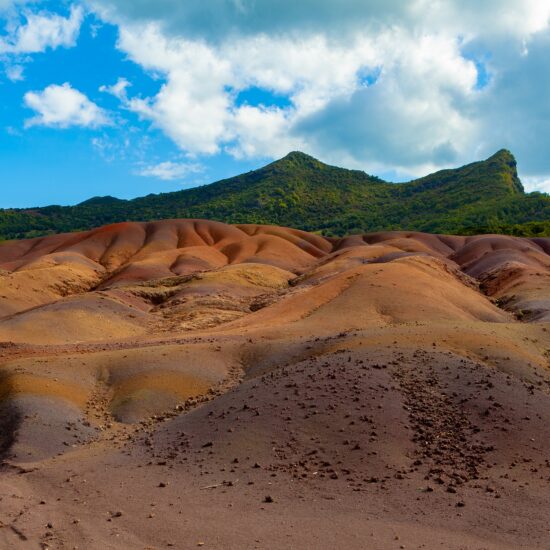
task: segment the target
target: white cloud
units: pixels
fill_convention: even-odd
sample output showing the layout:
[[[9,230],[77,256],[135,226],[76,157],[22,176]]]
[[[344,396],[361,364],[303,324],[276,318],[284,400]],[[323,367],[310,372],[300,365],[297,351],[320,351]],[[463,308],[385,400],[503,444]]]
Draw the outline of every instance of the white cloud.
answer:
[[[15,82],[24,80],[24,67],[21,65],[8,65],[5,70],[7,76],[10,81]]]
[[[183,40],[174,41],[168,40],[153,26],[149,26],[145,29],[139,29],[140,36],[134,31],[121,29],[120,44],[133,60],[141,64],[147,69],[162,72],[167,76],[167,81],[155,97],[146,99],[134,98],[127,101],[127,107],[134,111],[144,118],[151,120],[185,151],[193,154],[200,153],[215,153],[226,132],[226,121],[230,115],[231,100],[224,88],[230,78],[230,65],[224,60],[219,58],[208,46]]]
[[[471,159],[475,154],[472,148],[476,135],[477,122],[467,117],[467,109],[476,101],[478,93],[475,89],[477,74],[474,64],[461,56],[459,41],[439,35],[419,37],[407,32],[395,29],[378,37],[375,45],[377,58],[383,68],[376,84],[368,87],[356,87],[349,96],[332,98],[323,108],[310,113],[299,121],[292,130],[298,135],[306,136],[310,147],[330,160],[345,159],[346,165],[366,168],[377,173],[392,170],[411,175],[420,175],[443,165],[454,164],[462,158]]]
[[[406,30],[386,29],[372,37],[358,36],[344,45],[319,35],[297,39],[287,37],[245,36],[221,45],[214,45],[165,36],[155,23],[141,27],[122,27],[118,46],[145,69],[162,74],[166,81],[157,95],[150,98],[128,98],[124,105],[162,129],[184,152],[191,154],[213,154],[223,148],[237,157],[276,157],[299,147],[329,160],[336,150],[339,158],[347,154],[352,165],[375,149],[374,143],[363,143],[363,148],[346,144],[350,137],[341,127],[341,142],[336,144],[337,134],[322,142],[323,130],[314,124],[316,118],[336,107],[345,110],[363,98],[367,99],[368,116],[377,118],[376,130],[371,123],[356,128],[363,114],[341,115],[365,138],[392,144],[394,157],[410,170],[435,165],[454,150],[461,150],[471,135],[472,125],[456,108],[457,100],[465,101],[476,92],[477,72],[474,63],[461,56],[459,40],[442,36],[418,37]],[[236,94],[251,87],[258,87],[289,98],[289,106],[239,105],[235,103]],[[360,75],[375,70],[382,67],[375,93],[361,82]],[[380,158],[380,147],[369,166],[384,167],[384,162]],[[325,128],[333,123],[324,121]]]
[[[156,25],[149,25],[145,28],[121,28],[120,46],[135,61],[149,70],[165,74],[166,82],[154,98],[135,98],[128,100],[127,107],[155,123],[185,151],[193,154],[218,152],[220,145],[231,143],[232,150],[241,154],[273,154],[266,150],[267,139],[277,139],[277,150],[281,151],[281,139],[297,113],[301,116],[323,105],[334,95],[351,94],[356,84],[356,72],[365,62],[366,44],[362,43],[351,54],[341,48],[333,49],[321,38],[308,39],[297,44],[288,40],[272,40],[266,37],[256,37],[234,42],[221,49],[197,42],[165,37]],[[291,109],[239,108],[234,104],[235,92],[255,86],[291,95],[294,105]],[[258,147],[258,141],[263,139],[264,147]],[[248,143],[249,139],[257,144]]]
[[[61,128],[67,128],[73,126],[93,128],[105,125],[109,123],[106,113],[79,91],[71,87],[68,82],[61,85],[50,85],[42,91],[33,91],[25,93],[24,100],[26,106],[38,113],[24,123],[26,127],[38,125]]]
[[[123,78],[119,78],[115,84],[109,86],[107,85],[102,85],[99,89],[99,91],[110,94],[114,96],[120,100],[127,100],[127,88],[131,86],[131,83],[127,79]]]
[[[480,36],[493,37],[508,36],[508,38],[525,39],[531,35],[547,28],[550,20],[550,1],[544,0],[486,0],[481,4],[476,0],[453,0],[449,1],[433,0],[414,0],[410,6],[411,21],[433,31],[438,28],[456,35],[467,36]]]
[[[49,48],[54,49],[60,47],[71,47],[75,45],[83,18],[83,9],[79,6],[72,5],[68,18],[59,15],[46,12],[35,13],[31,11],[25,12],[26,23],[15,25],[6,37],[0,39],[0,53],[9,54],[25,54],[43,52]]]
[[[282,157],[292,150],[306,149],[307,143],[299,137],[288,136],[289,119],[294,116],[294,112],[276,108],[268,108],[261,106],[253,106],[243,105],[232,113],[230,133],[227,138],[233,138],[234,142],[227,146],[227,151],[237,158],[272,157]]]
[[[143,167],[137,171],[137,174],[141,176],[152,177],[167,181],[180,179],[190,174],[201,172],[203,169],[201,165],[193,163],[177,163],[169,161],[165,161],[154,165],[150,165]]]
[[[550,177],[546,176],[532,176],[523,179],[523,183],[527,191],[536,191],[544,193],[550,194]]]
[[[130,140],[127,136],[117,139],[112,139],[110,136],[105,135],[92,137],[91,142],[94,149],[104,161],[111,163],[117,161],[122,161],[126,160],[131,145]]]
[[[489,155],[504,146],[516,152],[522,172],[533,175],[550,174],[550,160],[545,149],[550,131],[550,104],[546,101],[550,82],[550,0],[459,0],[368,0],[222,0],[161,0],[153,3],[147,0],[88,0],[104,19],[120,26],[119,48],[132,60],[164,81],[159,93],[150,97],[126,96],[126,85],[117,92],[124,105],[163,131],[188,155],[214,154],[224,149],[237,157],[275,157],[297,147],[333,163],[346,164],[376,172],[392,170],[410,176]],[[287,98],[286,104],[260,105],[238,103],[238,93],[253,87]]]

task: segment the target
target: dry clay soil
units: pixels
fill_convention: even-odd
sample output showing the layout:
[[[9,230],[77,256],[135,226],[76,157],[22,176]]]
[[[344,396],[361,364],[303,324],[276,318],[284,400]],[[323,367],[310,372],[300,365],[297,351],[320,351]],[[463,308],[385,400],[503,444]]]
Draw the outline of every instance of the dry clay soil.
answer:
[[[287,228],[225,224],[200,220],[170,220],[161,222],[117,224],[90,231],[0,244],[0,549],[153,549],[174,548],[259,549],[380,548],[503,549],[550,548],[550,239],[525,239],[492,235],[467,237],[391,232],[331,239]]]

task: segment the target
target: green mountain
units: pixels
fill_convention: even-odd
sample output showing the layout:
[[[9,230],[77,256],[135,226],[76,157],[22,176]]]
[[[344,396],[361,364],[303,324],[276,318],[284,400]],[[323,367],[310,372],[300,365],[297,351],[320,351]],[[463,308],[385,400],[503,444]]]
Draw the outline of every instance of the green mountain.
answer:
[[[455,169],[443,170],[411,182],[399,184],[389,183],[360,171],[329,166],[303,153],[295,152],[258,170],[200,187],[176,192],[147,196],[127,201],[109,197],[96,197],[72,207],[50,206],[42,208],[0,210],[0,237],[6,239],[30,237],[55,232],[82,230],[118,221],[176,218],[204,218],[231,223],[257,223],[282,225],[333,235],[397,229],[456,234],[473,234],[479,232],[505,232],[520,235],[550,235],[550,196],[540,193],[525,193],[517,174],[515,159],[509,151],[501,150],[488,159]]]

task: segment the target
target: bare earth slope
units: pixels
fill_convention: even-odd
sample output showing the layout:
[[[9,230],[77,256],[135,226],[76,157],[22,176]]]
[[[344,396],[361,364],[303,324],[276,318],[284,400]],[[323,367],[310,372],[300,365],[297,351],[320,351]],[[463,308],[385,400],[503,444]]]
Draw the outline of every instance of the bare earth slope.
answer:
[[[123,223],[85,232],[3,243],[0,253],[0,548],[292,548],[547,548],[550,533],[547,521],[550,505],[550,239],[524,239],[491,235],[464,237],[393,232],[333,239],[281,227],[225,224],[200,220],[171,220],[152,223]]]

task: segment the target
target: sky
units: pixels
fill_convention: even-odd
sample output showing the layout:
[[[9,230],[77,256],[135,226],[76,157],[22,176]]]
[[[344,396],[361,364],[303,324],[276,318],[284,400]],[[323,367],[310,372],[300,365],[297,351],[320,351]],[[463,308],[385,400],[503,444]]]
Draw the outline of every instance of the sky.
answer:
[[[0,0],[0,208],[77,203],[93,196],[111,195],[126,198],[190,188],[254,169],[298,149],[330,164],[363,170],[391,181],[404,181],[438,170],[487,158],[502,147],[511,150],[517,158],[520,175],[527,190],[550,192],[550,0],[229,0],[84,0],[80,1]]]

